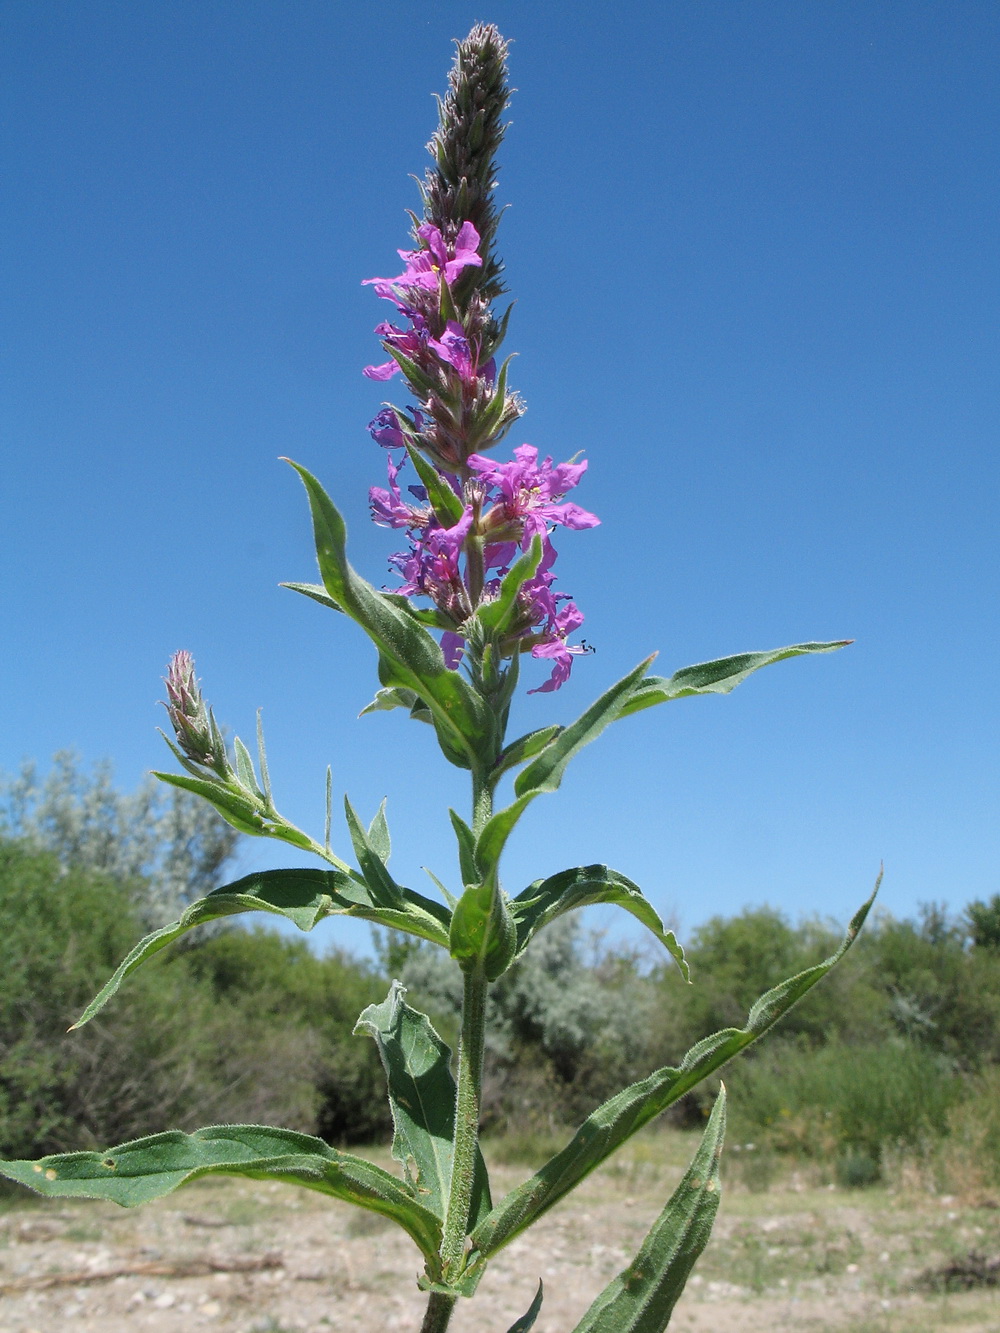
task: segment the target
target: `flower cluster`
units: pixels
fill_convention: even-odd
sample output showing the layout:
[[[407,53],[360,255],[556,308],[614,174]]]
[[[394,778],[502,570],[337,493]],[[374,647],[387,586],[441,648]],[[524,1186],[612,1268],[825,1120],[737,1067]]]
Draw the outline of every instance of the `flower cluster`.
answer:
[[[555,464],[527,443],[516,448],[511,462],[495,462],[486,456],[524,411],[522,400],[507,389],[507,362],[498,368],[496,354],[505,334],[509,311],[497,321],[491,302],[502,293],[501,265],[492,248],[499,216],[493,205],[494,154],[504,131],[499,118],[506,104],[505,45],[491,26],[481,26],[461,46],[436,136],[429,146],[435,165],[421,186],[426,215],[413,231],[414,249],[398,251],[404,270],[394,277],[366,279],[378,296],[392,303],[401,322],[381,322],[375,329],[390,360],[364,368],[367,378],[384,383],[400,372],[419,405],[404,410],[386,405],[368,426],[373,439],[387,449],[388,486],[369,490],[374,522],[407,533],[408,547],[389,558],[402,580],[398,594],[430,597],[448,666],[457,667],[486,623],[500,660],[526,652],[551,664],[551,674],[540,690],[556,690],[569,676],[573,657],[586,650],[566,642],[584,619],[569,595],[553,592],[555,552],[551,537],[556,525],[579,530],[597,525],[597,517],[563,497],[581,481],[586,462]],[[420,474],[404,495],[398,476],[409,460]],[[478,617],[476,613],[503,598],[503,613]]]

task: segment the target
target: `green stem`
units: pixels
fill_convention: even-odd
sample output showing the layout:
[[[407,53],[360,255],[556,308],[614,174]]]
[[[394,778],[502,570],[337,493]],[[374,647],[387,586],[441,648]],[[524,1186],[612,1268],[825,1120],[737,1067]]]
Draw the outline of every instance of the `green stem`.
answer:
[[[477,772],[473,772],[472,830],[478,836],[492,815],[493,811],[493,787],[488,778]]]
[[[437,1293],[431,1293],[423,1321],[419,1333],[443,1333],[447,1328],[457,1298],[452,1297]]]
[[[442,1272],[445,1278],[459,1269],[464,1257],[477,1167],[485,1029],[485,1017],[488,983],[481,967],[477,965],[465,973],[461,1035],[459,1051],[451,1181],[441,1249]],[[440,1293],[431,1293],[419,1333],[445,1333],[457,1298]],[[488,777],[473,771],[473,831],[479,834],[493,813],[493,789]]]

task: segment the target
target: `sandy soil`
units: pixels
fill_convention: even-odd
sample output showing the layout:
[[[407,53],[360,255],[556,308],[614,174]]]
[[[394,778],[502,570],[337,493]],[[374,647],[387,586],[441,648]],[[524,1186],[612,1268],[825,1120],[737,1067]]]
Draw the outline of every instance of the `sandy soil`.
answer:
[[[230,1333],[325,1333],[329,1330],[417,1330],[425,1301],[413,1284],[420,1262],[410,1239],[379,1217],[279,1184],[206,1180],[134,1213],[99,1203],[53,1204],[23,1196],[0,1210],[0,1333],[172,1333],[201,1329]],[[948,1327],[976,1333],[1000,1332],[1000,1294],[989,1290],[942,1296],[916,1294],[913,1279],[926,1268],[969,1250],[1000,1254],[1000,1210],[925,1195],[895,1196],[884,1190],[848,1192],[799,1188],[760,1194],[727,1190],[715,1235],[671,1323],[679,1333],[768,1333],[849,1330],[854,1333],[933,1333]],[[474,1301],[462,1301],[451,1326],[455,1333],[503,1333],[527,1309],[540,1276],[547,1290],[535,1333],[569,1333],[593,1297],[624,1266],[666,1198],[679,1168],[636,1164],[606,1168],[493,1262]],[[179,1276],[162,1271],[199,1263],[257,1263],[258,1271]],[[495,1174],[498,1185],[509,1189],[525,1172],[504,1168]]]

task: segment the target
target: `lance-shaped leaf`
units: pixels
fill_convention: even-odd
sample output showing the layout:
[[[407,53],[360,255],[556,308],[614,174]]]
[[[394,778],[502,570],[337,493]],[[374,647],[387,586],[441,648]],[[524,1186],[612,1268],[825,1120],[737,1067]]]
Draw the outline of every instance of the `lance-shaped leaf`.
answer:
[[[535,1296],[527,1312],[511,1326],[507,1333],[528,1333],[533,1327],[542,1307],[543,1293],[543,1284],[540,1278]]]
[[[355,916],[447,946],[451,913],[441,904],[405,888],[402,901],[395,907],[384,907],[375,902],[368,886],[361,879],[337,870],[303,869],[261,871],[217,889],[189,906],[178,920],[148,935],[136,945],[73,1027],[81,1026],[97,1014],[133,971],[176,939],[197,926],[219,918],[260,910],[285,917],[303,931],[310,931],[320,919],[333,915]]]
[[[456,1091],[450,1067],[451,1053],[426,1016],[404,1004],[405,988],[395,980],[385,1001],[364,1009],[354,1031],[370,1035],[376,1042],[387,1079],[394,1129],[392,1156],[403,1165],[413,1195],[440,1218],[444,1217],[451,1181]],[[477,1172],[471,1214],[477,1221],[491,1209],[486,1165],[480,1154],[477,1160]]]
[[[411,718],[433,724],[433,714],[416,692],[404,687],[390,687],[379,690],[371,702],[358,715],[363,716],[376,711],[390,711],[397,708],[405,708],[409,711]]]
[[[401,1182],[381,1168],[352,1155],[339,1152],[315,1137],[287,1130],[248,1125],[206,1127],[191,1134],[171,1131],[131,1141],[103,1152],[80,1152],[50,1156],[34,1161],[0,1161],[0,1174],[50,1198],[83,1197],[105,1199],[125,1207],[134,1207],[167,1194],[189,1181],[211,1174],[276,1180],[304,1186],[390,1217],[408,1232],[430,1262],[435,1265],[441,1234],[441,1222],[432,1211],[413,1198]]]
[[[488,632],[501,636],[507,632],[516,609],[517,595],[524,583],[535,575],[542,558],[542,540],[536,535],[533,539],[529,550],[519,555],[501,581],[498,595],[491,601],[484,602],[477,610],[476,617]]]
[[[279,586],[298,592],[323,605],[338,612],[343,613],[343,608],[333,599],[329,595],[324,586],[302,582],[283,582]]]
[[[506,971],[514,960],[516,947],[516,929],[507,896],[499,886],[494,875],[484,883],[473,883],[467,887],[454,906],[449,935],[449,950],[466,972],[481,964],[488,981],[495,981]]]
[[[574,1188],[629,1137],[767,1031],[773,1024],[838,962],[856,937],[878,890],[881,874],[870,899],[857,911],[839,948],[829,958],[771,989],[753,1005],[745,1028],[727,1028],[701,1041],[689,1050],[678,1068],[663,1068],[611,1098],[588,1117],[568,1145],[527,1181],[504,1197],[471,1237],[481,1260],[492,1256]]]
[[[689,979],[689,970],[683,951],[673,932],[666,928],[656,911],[633,881],[604,865],[597,864],[567,870],[543,880],[536,881],[514,898],[510,905],[517,932],[517,957],[523,953],[533,935],[559,915],[591,904],[608,903],[622,907],[648,928],[667,949],[678,964],[685,979]]]
[[[626,700],[630,697],[653,659],[649,658],[605,692],[572,724],[560,730],[515,779],[515,801],[495,814],[486,824],[478,838],[477,857],[481,864],[492,871],[497,865],[506,841],[527,805],[540,793],[555,791],[559,786],[568,763],[586,745],[600,734],[609,723],[619,716]]]
[[[789,646],[769,651],[744,653],[683,668],[668,678],[656,676],[647,677],[623,704],[617,716],[623,717],[665,701],[701,694],[723,694],[731,691],[751,674],[763,667],[795,656],[831,652],[849,645],[852,640],[827,642],[813,642]]]
[[[663,1333],[694,1265],[709,1240],[720,1198],[720,1162],[725,1129],[725,1088],[721,1089],[692,1163],[643,1242],[633,1262],[601,1292],[576,1327],[573,1333]]]
[[[447,528],[453,527],[464,514],[464,502],[447,483],[435,467],[427,461],[408,439],[405,445],[407,453],[426,491],[428,500],[440,525]]]
[[[382,685],[412,688],[429,705],[447,757],[468,767],[479,765],[494,742],[493,723],[485,703],[458,672],[446,668],[440,646],[415,617],[373,587],[353,570],[346,557],[346,528],[342,518],[315,476],[292,462],[306,489],[312,514],[317,557],[324,586],[332,599],[365,630],[377,647],[391,678],[382,677]]]
[[[397,908],[403,903],[403,891],[386,869],[385,862],[389,856],[381,856],[357,815],[349,800],[345,795],[345,811],[349,832],[363,878],[375,902],[380,907]],[[377,824],[372,825],[379,837]]]
[[[564,729],[560,725],[554,724],[525,734],[506,746],[499,757],[492,775],[497,778],[509,770],[534,757]]]

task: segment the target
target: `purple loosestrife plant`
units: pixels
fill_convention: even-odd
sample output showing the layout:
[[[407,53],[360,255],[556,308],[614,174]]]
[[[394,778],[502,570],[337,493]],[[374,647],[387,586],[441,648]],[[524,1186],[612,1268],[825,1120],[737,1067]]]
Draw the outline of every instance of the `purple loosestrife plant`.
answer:
[[[599,520],[568,497],[585,476],[585,461],[554,462],[523,442],[507,460],[493,453],[524,410],[497,358],[510,316],[494,309],[503,292],[493,191],[508,94],[505,44],[494,27],[479,25],[459,44],[421,192],[423,207],[398,276],[367,280],[397,315],[376,329],[389,360],[364,372],[377,383],[401,376],[410,405],[381,407],[368,429],[386,453],[388,485],[370,490],[372,518],[405,536],[406,546],[389,560],[400,581],[394,590],[378,590],[349,565],[344,522],[317,479],[295,464],[308,494],[321,582],[286,585],[356,623],[376,647],[380,688],[366,711],[399,709],[432,726],[445,760],[469,772],[470,816],[450,811],[458,850],[455,889],[430,898],[397,881],[388,868],[391,846],[384,805],[367,825],[345,799],[345,816],[354,864],[332,850],[329,771],[326,827],[322,841],[290,824],[274,806],[259,721],[256,762],[237,736],[230,751],[200,690],[190,653],[176,653],[166,679],[172,750],[184,772],[157,775],[208,800],[239,831],[285,841],[316,854],[316,868],[262,871],[218,888],[136,946],[78,1021],[88,1022],[145,960],[200,923],[254,910],[284,917],[306,932],[328,915],[354,916],[415,936],[448,952],[464,977],[464,1005],[457,1061],[425,1016],[408,1006],[400,983],[360,1015],[356,1030],[375,1040],[385,1069],[394,1125],[395,1174],[302,1133],[250,1125],[214,1126],[187,1135],[173,1130],[103,1151],[0,1164],[3,1174],[50,1196],[99,1197],[134,1206],[205,1174],[243,1175],[303,1185],[384,1215],[407,1231],[423,1257],[419,1286],[428,1294],[422,1333],[442,1333],[458,1301],[472,1296],[488,1263],[639,1129],[765,1032],[837,962],[857,934],[871,900],[859,910],[836,954],[761,996],[743,1027],[721,1030],[597,1108],[556,1156],[504,1198],[494,1202],[478,1141],[487,991],[556,916],[593,903],[616,903],[649,929],[687,978],[685,954],[636,884],[604,864],[573,867],[508,894],[499,876],[503,848],[530,802],[557,789],[569,761],[605,728],[652,706],[691,695],[727,693],[757,669],[795,655],[832,652],[844,642],[813,642],[706,662],[666,677],[650,674],[651,657],[609,687],[568,727],[549,725],[509,740],[508,714],[523,656],[538,659],[549,673],[535,689],[547,692],[564,686],[583,645],[573,640],[584,619],[569,595],[555,590],[556,529],[584,530]],[[646,1237],[635,1261],[596,1298],[575,1333],[654,1333],[664,1330],[717,1211],[726,1097],[722,1090],[688,1171]],[[525,1333],[535,1322],[543,1298],[540,1281],[530,1307],[509,1333]],[[512,791],[498,803],[501,780],[511,775]]]

